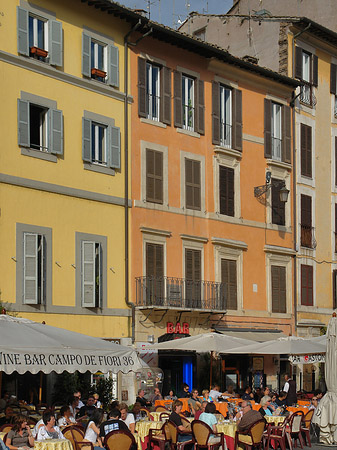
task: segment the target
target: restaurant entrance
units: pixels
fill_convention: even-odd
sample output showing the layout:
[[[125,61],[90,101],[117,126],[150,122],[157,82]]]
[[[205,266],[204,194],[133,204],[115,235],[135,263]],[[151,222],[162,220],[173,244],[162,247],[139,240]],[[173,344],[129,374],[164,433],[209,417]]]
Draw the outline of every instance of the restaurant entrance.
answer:
[[[168,352],[160,351],[158,357],[158,365],[164,373],[164,377],[162,393],[163,396],[167,395],[172,388],[176,395],[181,391],[183,383],[187,383],[190,387],[190,391],[193,387],[193,383],[195,379],[196,371],[196,355],[192,352]]]

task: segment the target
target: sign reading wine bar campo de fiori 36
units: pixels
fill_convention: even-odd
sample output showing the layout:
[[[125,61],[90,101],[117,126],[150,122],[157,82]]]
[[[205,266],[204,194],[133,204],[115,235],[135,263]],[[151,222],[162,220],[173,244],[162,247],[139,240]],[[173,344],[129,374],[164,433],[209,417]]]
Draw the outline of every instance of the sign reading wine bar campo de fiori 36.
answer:
[[[309,355],[291,355],[289,356],[289,360],[292,364],[296,365],[297,364],[306,364],[321,363],[325,362],[325,354],[311,354]]]

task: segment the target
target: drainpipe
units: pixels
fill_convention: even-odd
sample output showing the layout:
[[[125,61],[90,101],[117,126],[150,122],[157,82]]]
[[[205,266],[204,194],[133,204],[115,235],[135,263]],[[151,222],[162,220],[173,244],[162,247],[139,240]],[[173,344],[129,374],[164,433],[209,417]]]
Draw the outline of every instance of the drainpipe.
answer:
[[[127,306],[131,308],[131,331],[132,345],[135,341],[135,305],[129,299],[129,207],[128,203],[129,191],[129,181],[128,177],[129,171],[128,152],[129,141],[128,136],[129,128],[128,105],[128,73],[129,69],[128,58],[128,39],[132,32],[134,32],[141,24],[140,18],[139,20],[124,37],[124,89],[125,93],[124,104],[124,146],[125,176],[124,183],[125,181],[124,192],[124,216],[125,238],[125,301]]]
[[[296,156],[296,145],[295,132],[296,128],[295,111],[295,101],[298,96],[295,96],[293,91],[293,98],[290,104],[292,111],[293,138],[293,218],[294,240],[294,251],[297,252],[297,189]],[[295,253],[294,258],[294,314],[295,326],[294,331],[297,332],[297,258]],[[294,79],[295,73],[295,39],[305,32],[312,26],[310,22],[309,25],[303,30],[294,35],[293,34],[292,49],[292,76]]]

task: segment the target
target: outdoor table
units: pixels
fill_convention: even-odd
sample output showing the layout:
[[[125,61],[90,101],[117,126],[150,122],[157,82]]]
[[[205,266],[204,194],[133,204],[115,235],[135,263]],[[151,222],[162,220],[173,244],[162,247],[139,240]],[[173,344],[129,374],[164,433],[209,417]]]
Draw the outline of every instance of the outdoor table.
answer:
[[[153,412],[150,413],[153,418],[153,421],[160,421],[160,416],[162,413],[162,411],[158,412],[160,411],[156,412],[157,411]]]
[[[2,439],[3,440],[5,435],[8,434],[4,432],[0,432],[0,439]]]
[[[285,416],[276,416],[272,415],[274,416],[264,416],[264,417],[268,423],[273,423],[277,426],[285,421]]]
[[[228,410],[228,406],[227,402],[214,402],[215,406],[216,406],[216,410],[220,413],[225,417],[226,417]]]
[[[147,449],[148,443],[149,430],[152,429],[159,429],[163,426],[164,422],[165,421],[157,421],[141,420],[137,422],[135,428],[137,432],[141,442],[141,446],[142,450],[143,450]]]
[[[303,406],[310,406],[311,403],[310,400],[298,400],[298,405]]]
[[[47,439],[45,440],[39,441],[35,441],[34,444],[34,450],[74,450],[70,441],[66,439]]]
[[[224,435],[228,450],[234,450],[235,433],[237,429],[237,425],[236,422],[226,422],[222,423],[218,423],[216,426],[217,432],[222,432]]]
[[[288,405],[287,410],[293,413],[298,411],[302,411],[304,415],[308,412],[308,408],[303,406],[293,407],[289,406]]]
[[[138,450],[142,450],[142,444],[141,439],[138,433],[134,432],[136,433],[132,433],[135,439],[137,447]]]

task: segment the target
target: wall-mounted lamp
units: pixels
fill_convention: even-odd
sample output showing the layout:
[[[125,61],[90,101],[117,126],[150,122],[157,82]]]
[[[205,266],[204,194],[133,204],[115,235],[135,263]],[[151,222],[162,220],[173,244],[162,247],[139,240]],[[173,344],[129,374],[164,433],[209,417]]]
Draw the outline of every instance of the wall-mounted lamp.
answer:
[[[258,198],[259,198],[267,192],[272,186],[277,187],[275,188],[280,187],[280,191],[279,192],[280,196],[280,200],[282,203],[286,203],[288,199],[289,193],[290,191],[286,188],[285,181],[283,180],[273,180],[273,183],[271,183],[271,172],[267,170],[266,175],[266,181],[265,185],[254,187],[254,196]]]

